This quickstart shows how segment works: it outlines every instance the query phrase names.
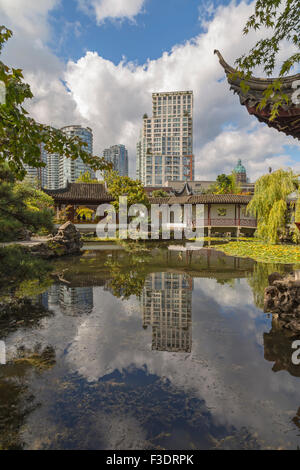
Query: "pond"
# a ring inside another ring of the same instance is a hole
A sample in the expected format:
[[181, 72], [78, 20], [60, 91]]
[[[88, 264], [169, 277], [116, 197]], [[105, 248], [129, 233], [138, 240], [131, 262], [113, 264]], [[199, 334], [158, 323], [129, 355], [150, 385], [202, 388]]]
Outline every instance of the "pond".
[[296, 449], [299, 444], [300, 411], [299, 366], [293, 365], [291, 360], [294, 335], [281, 328], [274, 316], [263, 313], [263, 294], [268, 275], [275, 270], [290, 272], [294, 266], [260, 264], [248, 259], [230, 257], [210, 249], [183, 252], [159, 247], [143, 253], [102, 245], [100, 249], [87, 249], [81, 256], [61, 259], [51, 264], [57, 276], [49, 283], [44, 282], [37, 296], [22, 296], [14, 303], [2, 299], [1, 307], [9, 303], [9, 312], [0, 316], [0, 339], [6, 350], [6, 364], [0, 365], [0, 449]]

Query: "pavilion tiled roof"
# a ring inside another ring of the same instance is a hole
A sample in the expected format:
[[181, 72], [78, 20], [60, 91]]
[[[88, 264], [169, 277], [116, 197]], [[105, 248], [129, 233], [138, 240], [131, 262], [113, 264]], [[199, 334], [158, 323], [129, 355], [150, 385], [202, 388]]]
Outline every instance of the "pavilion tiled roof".
[[258, 109], [257, 106], [264, 97], [263, 93], [271, 83], [278, 79], [270, 78], [266, 79], [251, 77], [244, 83], [249, 87], [248, 91], [244, 93], [241, 87], [241, 79], [231, 76], [237, 71], [226, 62], [219, 51], [215, 49], [214, 53], [218, 55], [219, 61], [225, 72], [231, 90], [238, 94], [242, 105], [245, 105], [249, 113], [255, 116], [260, 122], [264, 122], [270, 127], [276, 128], [277, 130], [300, 140], [300, 104], [295, 103], [292, 97], [296, 90], [296, 83], [300, 78], [300, 74], [287, 77], [280, 78], [282, 85], [282, 92], [287, 95], [289, 99], [288, 103], [284, 102], [278, 110], [279, 114], [274, 120], [270, 121], [272, 100], [267, 100], [267, 105], [262, 109]]
[[66, 202], [89, 202], [98, 203], [106, 201], [112, 201], [113, 199], [106, 189], [104, 184], [100, 183], [96, 184], [92, 183], [68, 183], [67, 188], [57, 189], [55, 190], [43, 189], [45, 193], [51, 196], [55, 201]]
[[157, 187], [155, 186], [147, 186], [143, 189], [145, 189], [146, 194], [152, 193], [154, 191], [163, 191], [169, 193], [173, 192], [173, 188], [168, 186]]
[[249, 195], [222, 194], [202, 194], [204, 195], [181, 196], [177, 197], [175, 196], [169, 197], [149, 198], [150, 204], [248, 204], [253, 196]]
[[[94, 203], [109, 202], [113, 200], [112, 196], [108, 193], [104, 184], [74, 183], [68, 183], [67, 187], [65, 188], [54, 190], [44, 189], [44, 192], [53, 197], [56, 202], [67, 203]], [[205, 194], [203, 195], [188, 195], [178, 196], [156, 197], [149, 197], [150, 203], [155, 204], [205, 204], [209, 203], [214, 204], [247, 204], [251, 201], [251, 196], [247, 195], [221, 194]]]

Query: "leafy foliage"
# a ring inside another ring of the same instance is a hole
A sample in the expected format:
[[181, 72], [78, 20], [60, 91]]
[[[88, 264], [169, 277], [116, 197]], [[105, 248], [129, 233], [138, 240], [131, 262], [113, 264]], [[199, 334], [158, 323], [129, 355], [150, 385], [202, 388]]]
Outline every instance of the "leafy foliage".
[[169, 197], [169, 195], [166, 191], [160, 190], [156, 190], [152, 192], [152, 197]]
[[[257, 66], [263, 65], [263, 69], [267, 76], [270, 76], [274, 70], [280, 49], [283, 41], [288, 41], [295, 47], [296, 51], [282, 63], [279, 75], [280, 78], [288, 74], [294, 66], [300, 62], [300, 0], [257, 0], [255, 6], [255, 10], [248, 20], [243, 31], [246, 36], [251, 29], [256, 31], [264, 27], [271, 31], [273, 35], [269, 35], [260, 40], [253, 46], [248, 55], [243, 55], [236, 60], [240, 77], [247, 79], [251, 76], [252, 70]], [[272, 100], [272, 107], [270, 119], [274, 119], [278, 114], [278, 109], [284, 102], [288, 102], [288, 96], [282, 92], [282, 81], [279, 79], [271, 83], [265, 91], [263, 100], [259, 105], [260, 110], [266, 106], [268, 100]], [[241, 81], [245, 93], [248, 87], [245, 81]]]
[[84, 172], [86, 173], [81, 173], [77, 180], [76, 179], [76, 183], [89, 183], [94, 184], [101, 183], [96, 179], [92, 178], [90, 172], [88, 171]]
[[233, 172], [231, 175], [221, 174], [217, 176], [216, 183], [210, 188], [210, 192], [214, 194], [236, 194], [240, 192], [240, 188], [236, 181], [236, 176]]
[[86, 207], [79, 207], [76, 211], [77, 217], [84, 220], [91, 220], [93, 215], [95, 212], [94, 210]]
[[287, 219], [287, 198], [290, 193], [294, 192], [298, 186], [298, 182], [292, 171], [285, 171], [281, 169], [271, 173], [264, 175], [256, 182], [254, 195], [248, 206], [248, 211], [257, 218], [257, 227], [256, 236], [269, 243], [276, 244], [279, 240], [281, 235], [285, 234]]
[[63, 223], [67, 221], [72, 219], [73, 211], [73, 207], [72, 205], [68, 205], [62, 209], [57, 213], [55, 219], [54, 217], [54, 222], [57, 223]]
[[129, 207], [134, 204], [144, 204], [147, 208], [149, 205], [149, 201], [143, 186], [141, 182], [132, 179], [127, 176], [120, 176], [116, 171], [109, 171], [111, 172], [106, 172], [105, 179], [107, 186], [108, 191], [114, 199], [112, 203], [117, 211], [119, 210], [119, 196], [127, 196], [127, 202]]
[[[93, 156], [86, 150], [87, 144], [79, 139], [77, 136], [69, 137], [61, 131], [50, 126], [37, 123], [29, 114], [23, 106], [24, 100], [33, 98], [30, 86], [23, 81], [23, 77], [22, 70], [8, 67], [0, 60], [0, 80], [4, 83], [6, 91], [6, 99], [4, 104], [0, 104], [0, 163], [7, 162], [11, 171], [20, 179], [24, 178], [26, 174], [24, 164], [37, 168], [46, 166], [41, 160], [41, 151], [42, 145], [47, 152], [65, 156], [74, 160], [80, 157], [83, 161], [93, 169], [107, 169], [108, 165], [103, 158]], [[6, 42], [12, 37], [12, 31], [8, 29], [4, 26], [0, 26], [0, 54]]]
[[[21, 283], [32, 281], [40, 283], [48, 282], [49, 276], [52, 269], [50, 263], [47, 261], [33, 256], [25, 251], [23, 247], [15, 245], [11, 245], [4, 248], [0, 248], [0, 281], [1, 291], [9, 289], [10, 291], [19, 288]], [[30, 295], [34, 295], [36, 291], [35, 289], [30, 291]], [[26, 295], [29, 295], [27, 290]]]
[[293, 227], [292, 241], [295, 243], [300, 243], [300, 232], [295, 223], [299, 223], [300, 221], [300, 199], [299, 190], [298, 192], [298, 197], [297, 201], [295, 205], [295, 219], [292, 227]]
[[42, 191], [37, 189], [29, 183], [17, 183], [14, 175], [9, 168], [7, 164], [2, 164], [0, 167], [0, 240], [6, 241], [15, 239], [22, 230], [26, 229], [37, 232], [43, 228], [51, 230], [53, 226], [52, 222], [53, 212], [52, 208], [53, 204], [53, 199]]
[[112, 291], [113, 295], [124, 300], [128, 299], [132, 296], [140, 296], [142, 292], [148, 272], [147, 263], [151, 260], [151, 256], [144, 254], [135, 254], [131, 257], [130, 265], [110, 259], [104, 265], [109, 268], [111, 278], [108, 282], [108, 288]]

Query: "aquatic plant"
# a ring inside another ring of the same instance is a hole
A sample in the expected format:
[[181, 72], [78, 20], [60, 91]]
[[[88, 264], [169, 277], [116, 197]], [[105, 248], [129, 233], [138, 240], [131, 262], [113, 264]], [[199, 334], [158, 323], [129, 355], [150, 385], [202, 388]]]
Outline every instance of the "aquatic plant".
[[228, 255], [245, 258], [249, 258], [266, 263], [282, 263], [287, 264], [300, 263], [300, 247], [293, 245], [271, 245], [258, 241], [235, 241], [220, 245], [214, 245], [214, 249], [221, 251]]

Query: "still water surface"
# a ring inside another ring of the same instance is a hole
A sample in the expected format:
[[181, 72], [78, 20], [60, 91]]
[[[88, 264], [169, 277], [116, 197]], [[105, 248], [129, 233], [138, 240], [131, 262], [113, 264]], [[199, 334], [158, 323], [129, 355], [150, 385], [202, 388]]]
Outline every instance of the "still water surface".
[[[87, 250], [82, 256], [56, 261], [54, 267], [61, 277], [23, 309], [27, 319], [0, 326], [0, 337], [6, 344], [7, 364], [0, 367], [0, 448], [53, 449], [221, 449], [297, 448], [300, 443], [299, 433], [300, 421], [300, 367], [291, 364], [291, 343], [296, 337], [278, 326], [276, 319], [262, 311], [264, 288], [267, 284], [267, 275], [278, 267], [226, 256], [211, 250], [183, 253], [162, 248], [143, 253], [131, 253], [109, 247], [99, 250]], [[288, 272], [293, 268], [289, 265], [279, 268]], [[45, 358], [38, 363], [37, 357]]]

